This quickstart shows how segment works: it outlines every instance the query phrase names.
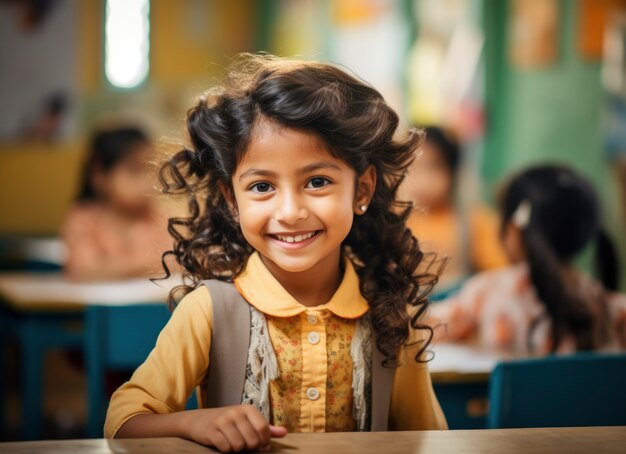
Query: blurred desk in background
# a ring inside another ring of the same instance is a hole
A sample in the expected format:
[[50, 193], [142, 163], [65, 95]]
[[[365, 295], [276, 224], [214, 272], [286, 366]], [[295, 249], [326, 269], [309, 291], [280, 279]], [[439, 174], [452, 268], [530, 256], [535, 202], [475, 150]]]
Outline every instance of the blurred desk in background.
[[[463, 431], [370, 432], [350, 433], [302, 433], [288, 434], [285, 438], [272, 440], [271, 453], [317, 453], [321, 452], [366, 454], [383, 453], [411, 454], [418, 453], [479, 453], [492, 452], [512, 454], [561, 453], [573, 454], [594, 452], [600, 454], [623, 453], [626, 445], [626, 427], [584, 427], [580, 428], [506, 429]], [[149, 439], [79, 440], [51, 441], [0, 444], [0, 451], [13, 453], [42, 452], [59, 454], [76, 453], [86, 454], [131, 453], [206, 453], [215, 451], [190, 441], [178, 438], [153, 438]]]
[[511, 358], [500, 354], [482, 350], [466, 345], [441, 343], [431, 345], [430, 349], [434, 352], [434, 359], [428, 364], [434, 389], [448, 422], [450, 429], [482, 429], [487, 427], [489, 381], [491, 373], [499, 361]]
[[[134, 367], [146, 356], [170, 314], [165, 303], [172, 281], [165, 281], [168, 287], [154, 284], [145, 278], [114, 282], [80, 283], [69, 282], [62, 275], [54, 273], [0, 273], [0, 364], [5, 364], [6, 345], [10, 338], [16, 339], [21, 350], [22, 415], [22, 437], [28, 441], [41, 438], [42, 424], [42, 412], [43, 358], [46, 351], [53, 348], [82, 348], [86, 353], [88, 388], [88, 424], [90, 433], [98, 431], [103, 412], [103, 374], [107, 365]], [[0, 430], [5, 430], [6, 392], [5, 367], [0, 375]], [[111, 348], [120, 350], [111, 358]]]

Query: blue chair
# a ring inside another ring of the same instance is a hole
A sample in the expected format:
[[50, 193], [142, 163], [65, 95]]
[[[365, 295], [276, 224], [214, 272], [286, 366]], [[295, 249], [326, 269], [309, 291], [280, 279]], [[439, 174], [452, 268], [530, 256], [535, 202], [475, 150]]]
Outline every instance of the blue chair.
[[551, 356], [543, 358], [504, 362], [497, 365], [491, 377], [489, 390], [490, 406], [488, 421], [488, 428], [508, 428], [598, 426], [626, 425], [626, 354], [581, 353], [570, 356]]
[[7, 436], [5, 419], [6, 401], [6, 390], [5, 375], [7, 371], [5, 354], [7, 346], [11, 340], [17, 341], [21, 352], [20, 380], [22, 385], [22, 426], [21, 435], [24, 440], [36, 440], [41, 438], [43, 433], [42, 402], [43, 394], [43, 362], [45, 353], [53, 348], [79, 348], [83, 343], [83, 333], [81, 328], [83, 319], [83, 312], [67, 311], [50, 312], [32, 311], [17, 312], [8, 305], [0, 303], [0, 440]]
[[87, 369], [88, 418], [87, 425], [87, 436], [100, 439], [103, 435], [103, 426], [108, 401], [105, 395], [105, 373], [109, 370], [134, 370], [144, 361], [154, 346], [158, 335], [169, 319], [170, 312], [165, 304], [142, 304], [123, 306], [88, 306], [85, 321], [85, 353]]
[[442, 382], [433, 382], [433, 388], [444, 413], [450, 430], [486, 429], [487, 409], [488, 377], [483, 378], [479, 377], [472, 377], [465, 380]]

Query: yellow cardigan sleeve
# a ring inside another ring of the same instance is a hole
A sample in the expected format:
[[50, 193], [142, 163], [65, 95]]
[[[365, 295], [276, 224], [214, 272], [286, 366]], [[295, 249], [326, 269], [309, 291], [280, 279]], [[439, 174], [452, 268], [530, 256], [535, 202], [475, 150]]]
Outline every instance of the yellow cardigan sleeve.
[[433, 389], [427, 364], [415, 362], [415, 355], [418, 351], [416, 347], [405, 348], [400, 357], [401, 364], [397, 369], [394, 377], [390, 408], [389, 425], [390, 430], [402, 431], [413, 430], [444, 430], [448, 428], [445, 417]]
[[112, 396], [107, 413], [104, 431], [105, 437], [113, 438], [121, 426], [134, 416], [143, 413], [169, 413], [183, 410], [188, 399], [194, 388], [201, 383], [208, 369], [211, 340], [212, 312], [210, 293], [204, 285], [189, 294], [178, 304], [169, 321], [160, 334], [155, 346], [144, 363], [135, 371], [130, 380], [120, 387]]

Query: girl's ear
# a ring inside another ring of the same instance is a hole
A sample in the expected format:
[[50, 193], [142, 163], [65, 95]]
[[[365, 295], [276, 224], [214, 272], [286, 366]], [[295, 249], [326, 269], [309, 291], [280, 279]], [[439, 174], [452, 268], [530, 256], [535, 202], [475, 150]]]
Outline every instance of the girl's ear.
[[502, 236], [502, 245], [507, 255], [512, 263], [517, 263], [526, 260], [526, 255], [522, 232], [514, 223], [509, 221], [506, 224], [503, 229]]
[[355, 214], [360, 215], [364, 214], [368, 208], [376, 188], [377, 178], [375, 166], [370, 165], [357, 180], [357, 186], [355, 195], [354, 208]]
[[230, 209], [233, 219], [237, 222], [239, 222], [239, 214], [235, 196], [232, 190], [227, 185], [220, 181], [219, 186], [220, 190]]

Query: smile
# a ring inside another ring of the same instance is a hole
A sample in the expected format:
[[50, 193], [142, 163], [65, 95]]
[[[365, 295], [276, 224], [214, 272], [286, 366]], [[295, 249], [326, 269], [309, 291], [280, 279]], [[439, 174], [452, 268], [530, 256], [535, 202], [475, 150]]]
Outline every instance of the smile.
[[320, 231], [311, 231], [311, 232], [292, 234], [280, 233], [282, 234], [270, 234], [270, 236], [282, 242], [289, 243], [301, 243], [310, 239], [317, 235]]

